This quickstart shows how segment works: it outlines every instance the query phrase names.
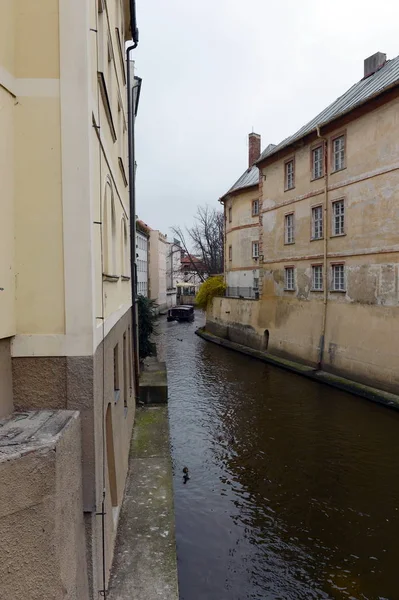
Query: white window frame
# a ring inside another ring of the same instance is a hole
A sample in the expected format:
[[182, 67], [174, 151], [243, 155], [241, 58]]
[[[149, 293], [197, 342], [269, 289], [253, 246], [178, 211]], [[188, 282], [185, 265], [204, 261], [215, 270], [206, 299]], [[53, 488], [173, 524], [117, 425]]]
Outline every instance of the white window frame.
[[295, 178], [294, 180], [295, 172], [295, 162], [293, 158], [285, 162], [284, 167], [285, 187], [285, 191], [293, 189], [295, 186]]
[[333, 215], [332, 222], [332, 235], [335, 236], [345, 235], [345, 200], [341, 198], [336, 200], [332, 202], [332, 211]]
[[332, 282], [331, 290], [337, 292], [345, 292], [346, 290], [345, 264], [343, 263], [331, 264], [332, 276]]
[[323, 233], [324, 235], [323, 226], [323, 205], [319, 205], [312, 208], [312, 224], [311, 239], [316, 240], [323, 239]]
[[323, 291], [323, 266], [321, 265], [312, 265], [312, 291]]
[[287, 291], [294, 291], [295, 289], [295, 269], [293, 266], [289, 266], [284, 268], [284, 289]]
[[284, 216], [284, 243], [287, 244], [292, 244], [295, 242], [294, 223], [294, 213], [289, 213]]
[[[258, 216], [259, 214], [259, 200], [257, 199], [252, 201], [252, 216]], [[256, 211], [255, 209], [256, 206]]]
[[259, 241], [253, 241], [252, 244], [252, 258], [259, 258]]
[[312, 149], [312, 178], [317, 179], [322, 178], [324, 174], [323, 161], [324, 155], [323, 148], [323, 144]]
[[339, 171], [345, 168], [346, 164], [345, 165], [346, 151], [346, 138], [345, 134], [342, 134], [332, 139], [332, 161], [333, 159], [332, 171], [335, 172]]

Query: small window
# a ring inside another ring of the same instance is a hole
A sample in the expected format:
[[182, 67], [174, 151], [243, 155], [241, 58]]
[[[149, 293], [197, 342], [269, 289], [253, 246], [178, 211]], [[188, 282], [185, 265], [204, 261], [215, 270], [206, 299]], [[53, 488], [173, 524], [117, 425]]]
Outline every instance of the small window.
[[228, 212], [228, 220], [230, 224], [232, 221], [232, 207], [229, 207]]
[[312, 290], [317, 291], [322, 291], [323, 289], [323, 269], [322, 265], [314, 265], [316, 266], [312, 266]]
[[343, 235], [345, 232], [345, 209], [344, 200], [339, 200], [332, 203], [333, 208], [333, 235]]
[[284, 230], [285, 240], [285, 244], [290, 244], [294, 243], [294, 215], [292, 212], [291, 214], [285, 215], [285, 225]]
[[294, 290], [294, 267], [285, 267], [285, 273], [284, 284], [285, 290], [291, 291]]
[[228, 252], [229, 257], [229, 261], [233, 260], [232, 259], [232, 247], [230, 244]]
[[332, 291], [345, 291], [345, 271], [344, 264], [337, 264], [332, 266]]
[[252, 241], [252, 257], [255, 258], [259, 258], [259, 243], [258, 241], [254, 241], [253, 243]]
[[115, 402], [118, 400], [120, 391], [119, 369], [119, 347], [117, 343], [114, 349], [113, 354], [113, 358], [114, 380], [114, 388]]
[[124, 390], [124, 407], [126, 410], [128, 406], [129, 386], [129, 361], [128, 348], [126, 332], [123, 335], [123, 354], [124, 368], [123, 372]]
[[253, 200], [252, 203], [252, 216], [256, 216], [259, 215], [259, 201], [257, 200]]
[[285, 163], [285, 189], [288, 190], [294, 188], [294, 161], [293, 159]]
[[312, 178], [317, 179], [323, 177], [324, 173], [323, 166], [323, 147], [322, 145], [312, 150]]
[[332, 157], [333, 163], [332, 167], [334, 172], [341, 170], [345, 168], [345, 137], [346, 136], [342, 135], [332, 140]]
[[321, 239], [323, 236], [323, 206], [319, 206], [312, 208], [312, 239]]

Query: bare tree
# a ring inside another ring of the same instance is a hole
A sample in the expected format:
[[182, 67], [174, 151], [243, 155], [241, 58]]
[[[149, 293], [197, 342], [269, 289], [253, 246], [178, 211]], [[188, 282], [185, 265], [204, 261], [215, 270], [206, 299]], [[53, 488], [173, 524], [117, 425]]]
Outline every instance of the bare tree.
[[[194, 224], [191, 228], [187, 228], [187, 234], [193, 249], [193, 254], [201, 260], [205, 271], [208, 275], [223, 273], [224, 267], [224, 261], [223, 257], [224, 247], [224, 217], [222, 212], [206, 205], [198, 207]], [[193, 266], [202, 280], [204, 279], [189, 252], [183, 231], [180, 227], [175, 227], [171, 229], [179, 238], [185, 251], [190, 258]]]

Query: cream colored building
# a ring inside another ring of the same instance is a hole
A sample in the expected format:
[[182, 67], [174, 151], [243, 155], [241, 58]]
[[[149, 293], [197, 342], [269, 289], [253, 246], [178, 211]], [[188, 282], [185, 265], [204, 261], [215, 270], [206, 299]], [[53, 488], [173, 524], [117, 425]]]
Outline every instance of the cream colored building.
[[159, 231], [151, 229], [149, 241], [149, 278], [148, 282], [149, 290], [149, 296], [157, 305], [157, 310], [162, 313], [167, 307], [167, 259], [169, 252], [169, 244], [166, 236]]
[[[363, 78], [294, 135], [264, 152], [256, 164], [260, 171], [259, 191], [261, 222], [258, 230], [260, 263], [260, 301], [216, 299], [209, 315], [209, 327], [223, 335], [226, 331], [250, 345], [267, 349], [274, 354], [292, 358], [322, 369], [393, 392], [399, 392], [399, 284], [399, 57], [386, 61], [385, 55], [378, 53], [365, 61]], [[237, 220], [231, 223], [236, 227], [247, 225], [252, 199], [248, 193], [245, 216], [240, 205]], [[242, 244], [250, 246], [256, 227], [250, 227], [246, 240], [232, 241], [233, 257]], [[248, 253], [235, 268], [247, 269]]]
[[[57, 409], [79, 410], [82, 426], [83, 498], [90, 597], [95, 598], [107, 583], [127, 470], [129, 446], [135, 410], [131, 309], [132, 305], [129, 233], [127, 77], [124, 42], [132, 37], [131, 25], [135, 20], [129, 9], [135, 2], [96, 0], [4, 0], [0, 4], [0, 176], [2, 182], [0, 232], [0, 418], [14, 411]], [[103, 517], [105, 536], [105, 583], [103, 577], [102, 521]], [[1, 555], [8, 547], [3, 538]]]

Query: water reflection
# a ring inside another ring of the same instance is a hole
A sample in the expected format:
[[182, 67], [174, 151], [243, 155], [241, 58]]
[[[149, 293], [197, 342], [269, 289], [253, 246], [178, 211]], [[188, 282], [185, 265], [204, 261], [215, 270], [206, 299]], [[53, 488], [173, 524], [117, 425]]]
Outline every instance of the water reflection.
[[[355, 600], [398, 599], [399, 595], [396, 570], [399, 553], [396, 541], [399, 535], [399, 457], [397, 441], [399, 414], [205, 342], [193, 334], [200, 321], [198, 316], [195, 324], [161, 323], [160, 343], [168, 363], [171, 434], [175, 472], [175, 500], [181, 600], [307, 599], [339, 598]], [[187, 464], [191, 479], [184, 485], [181, 471]]]

